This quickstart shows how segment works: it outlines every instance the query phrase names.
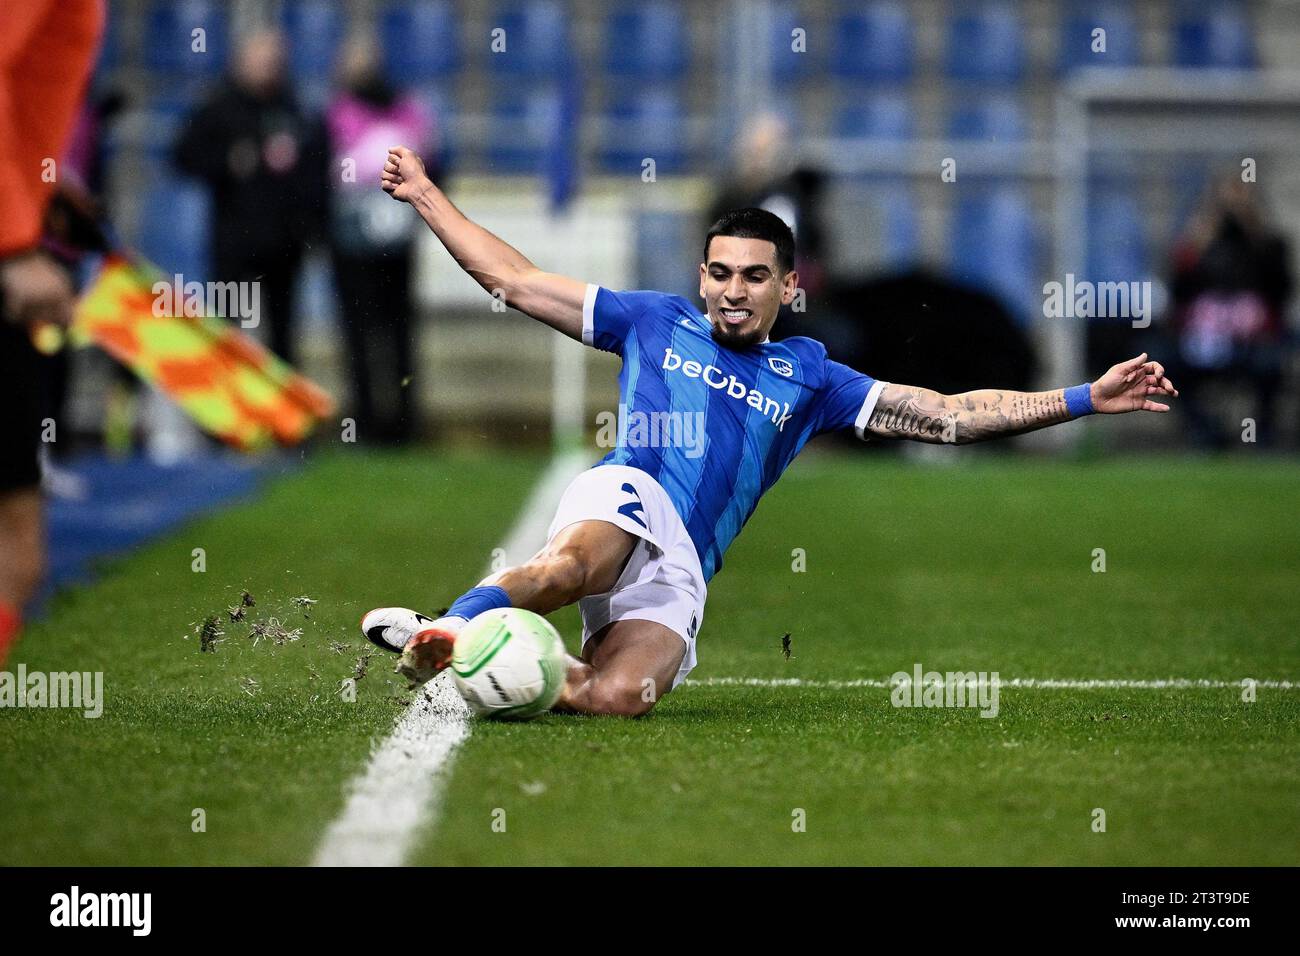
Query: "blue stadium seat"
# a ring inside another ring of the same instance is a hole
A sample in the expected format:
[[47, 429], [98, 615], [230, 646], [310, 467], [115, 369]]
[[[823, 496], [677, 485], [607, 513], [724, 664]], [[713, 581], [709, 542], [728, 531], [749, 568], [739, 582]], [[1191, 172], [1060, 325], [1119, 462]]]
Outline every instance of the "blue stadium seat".
[[[773, 11], [771, 34], [769, 38], [769, 54], [772, 76], [777, 80], [792, 81], [807, 78], [818, 73], [825, 62], [825, 40], [815, 33], [809, 37], [810, 25], [808, 17], [783, 5]], [[797, 28], [805, 30], [803, 53], [792, 50], [794, 40], [793, 31]]]
[[282, 25], [286, 35], [291, 74], [297, 79], [317, 82], [328, 82], [333, 75], [337, 53], [347, 27], [344, 9], [328, 0], [287, 0], [282, 13]]
[[687, 117], [677, 93], [669, 88], [651, 88], [625, 91], [614, 99], [606, 118], [610, 125], [608, 135], [603, 138], [602, 163], [609, 171], [627, 174], [640, 174], [643, 160], [648, 157], [654, 159], [657, 173], [679, 170], [684, 164], [688, 153], [686, 143]]
[[996, 85], [1013, 85], [1022, 79], [1026, 59], [1025, 40], [1020, 20], [1012, 7], [1004, 3], [989, 3], [966, 7], [949, 21], [946, 57], [946, 74], [955, 80]]
[[532, 174], [540, 171], [550, 135], [560, 120], [560, 92], [551, 85], [529, 89], [522, 96], [513, 88], [497, 90], [494, 95], [487, 156], [491, 172], [501, 174]]
[[491, 21], [494, 30], [504, 29], [505, 51], [488, 54], [488, 67], [498, 75], [520, 77], [554, 77], [562, 71], [572, 54], [569, 12], [566, 5], [558, 0], [526, 0], [501, 7]]
[[1248, 69], [1258, 66], [1254, 35], [1248, 11], [1244, 5], [1228, 0], [1221, 0], [1213, 4], [1194, 2], [1180, 4], [1175, 15], [1173, 43], [1174, 52], [1173, 59], [1176, 66]]
[[955, 139], [1000, 142], [1018, 142], [1027, 138], [1028, 126], [1025, 113], [1019, 101], [1013, 95], [988, 95], [969, 102], [964, 101], [955, 103], [949, 116], [948, 135]]
[[198, 181], [169, 172], [163, 172], [152, 179], [142, 199], [134, 244], [140, 253], [160, 267], [167, 274], [181, 273], [187, 280], [206, 281], [210, 277], [209, 266], [210, 199], [206, 187]]
[[677, 210], [642, 209], [634, 214], [635, 258], [638, 287], [694, 298], [698, 293], [698, 284], [694, 277], [698, 262], [699, 251], [694, 248], [699, 236], [696, 231], [695, 217]]
[[833, 132], [837, 137], [858, 138], [896, 142], [906, 141], [915, 137], [914, 112], [906, 95], [899, 93], [879, 93], [862, 98], [858, 97], [838, 108], [833, 119]]
[[[201, 98], [201, 88], [188, 84], [175, 84], [162, 88], [148, 103], [150, 140], [147, 146], [157, 145], [164, 149], [170, 149], [174, 137], [179, 132], [178, 128], [183, 119], [197, 106]], [[161, 131], [155, 134], [155, 130]]]
[[435, 154], [438, 167], [445, 170], [455, 166], [461, 144], [456, 136], [456, 98], [447, 90], [436, 84], [425, 84], [414, 89], [415, 94], [434, 123], [437, 146]]
[[1019, 188], [1008, 185], [998, 185], [984, 191], [966, 193], [957, 202], [950, 238], [950, 266], [954, 279], [994, 293], [1022, 323], [1028, 323], [1035, 312], [1035, 304], [1041, 300], [1041, 286], [1038, 275], [1038, 238], [1032, 209], [1027, 197]]
[[679, 3], [668, 0], [652, 0], [621, 7], [607, 18], [604, 35], [605, 69], [609, 75], [647, 81], [671, 79], [680, 76], [687, 67], [690, 45], [687, 16]]
[[918, 204], [911, 184], [906, 181], [887, 178], [879, 181], [880, 189], [873, 197], [879, 217], [880, 231], [878, 239], [881, 244], [879, 251], [881, 265], [891, 268], [902, 268], [915, 263], [920, 259], [921, 246]]
[[[1131, 7], [1122, 3], [1090, 3], [1083, 0], [1073, 0], [1061, 22], [1058, 55], [1058, 67], [1061, 72], [1090, 67], [1135, 67], [1141, 63], [1140, 27]], [[1104, 30], [1105, 52], [1093, 52], [1093, 31], [1099, 28]]]
[[388, 75], [398, 84], [404, 86], [447, 76], [457, 71], [461, 65], [458, 23], [451, 0], [415, 0], [415, 2], [392, 2], [383, 10], [380, 20], [380, 34]]
[[96, 60], [95, 75], [101, 76], [114, 70], [122, 63], [122, 21], [124, 17], [120, 6], [106, 5], [104, 30]]
[[[218, 75], [225, 69], [228, 55], [228, 17], [221, 5], [210, 0], [158, 0], [150, 10], [147, 18], [145, 52], [145, 66], [158, 73], [209, 77]], [[194, 32], [203, 29], [204, 53], [193, 50], [196, 39]]]
[[185, 82], [178, 82], [164, 87], [149, 100], [147, 107], [147, 122], [144, 127], [144, 138], [143, 147], [150, 163], [163, 168], [169, 168], [171, 152], [181, 133], [183, 123], [203, 100], [206, 84], [198, 79]]
[[1140, 281], [1149, 277], [1149, 265], [1145, 230], [1137, 197], [1126, 189], [1104, 186], [1090, 190], [1088, 208], [1087, 277], [1094, 282], [1123, 281]]
[[911, 77], [914, 67], [915, 48], [912, 23], [907, 9], [899, 2], [874, 3], [864, 10], [845, 13], [838, 16], [832, 29], [833, 45], [831, 60], [832, 71], [842, 79], [878, 82], [903, 82]]
[[1167, 175], [1171, 193], [1173, 211], [1172, 232], [1175, 236], [1185, 229], [1191, 217], [1200, 206], [1214, 178], [1217, 168], [1212, 159], [1200, 153], [1184, 154], [1174, 156]]

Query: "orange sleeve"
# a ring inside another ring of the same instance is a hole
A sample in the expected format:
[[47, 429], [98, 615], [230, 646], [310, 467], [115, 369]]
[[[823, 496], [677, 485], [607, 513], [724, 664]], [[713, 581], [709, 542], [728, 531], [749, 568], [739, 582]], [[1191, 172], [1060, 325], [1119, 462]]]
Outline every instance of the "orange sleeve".
[[47, 159], [60, 161], [75, 120], [84, 89], [94, 63], [104, 19], [102, 0], [8, 0], [0, 3], [0, 257], [32, 247], [39, 241], [45, 209], [55, 185], [45, 173]]

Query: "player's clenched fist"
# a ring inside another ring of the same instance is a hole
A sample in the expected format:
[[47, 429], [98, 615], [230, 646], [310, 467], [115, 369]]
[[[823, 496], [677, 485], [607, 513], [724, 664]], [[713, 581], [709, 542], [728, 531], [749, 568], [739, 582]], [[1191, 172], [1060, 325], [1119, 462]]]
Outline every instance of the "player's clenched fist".
[[413, 202], [431, 183], [426, 173], [424, 163], [414, 151], [404, 146], [395, 146], [390, 148], [387, 159], [381, 174], [381, 187], [393, 198], [407, 202]]

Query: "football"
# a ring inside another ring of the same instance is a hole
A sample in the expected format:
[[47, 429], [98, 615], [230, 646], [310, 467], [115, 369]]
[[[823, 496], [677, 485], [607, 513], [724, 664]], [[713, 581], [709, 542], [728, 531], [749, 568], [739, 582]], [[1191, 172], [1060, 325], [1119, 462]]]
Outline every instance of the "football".
[[494, 609], [479, 615], [467, 624], [457, 637], [451, 665], [457, 687], [472, 710], [479, 716], [503, 719], [527, 720], [546, 712], [555, 704], [563, 688], [566, 669], [566, 653], [560, 635], [546, 619], [533, 612], [517, 608]]

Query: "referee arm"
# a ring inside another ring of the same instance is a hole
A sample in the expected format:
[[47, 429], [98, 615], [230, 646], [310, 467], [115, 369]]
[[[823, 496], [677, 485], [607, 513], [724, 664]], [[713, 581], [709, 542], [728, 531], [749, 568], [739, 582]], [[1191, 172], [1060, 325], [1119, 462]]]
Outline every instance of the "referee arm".
[[21, 3], [0, 3], [0, 302], [4, 303], [0, 320], [23, 324], [41, 322], [68, 324], [72, 318], [73, 288], [64, 271], [39, 249], [42, 222], [54, 184], [52, 161], [61, 156], [92, 66], [102, 22], [102, 8], [93, 0], [27, 0]]

